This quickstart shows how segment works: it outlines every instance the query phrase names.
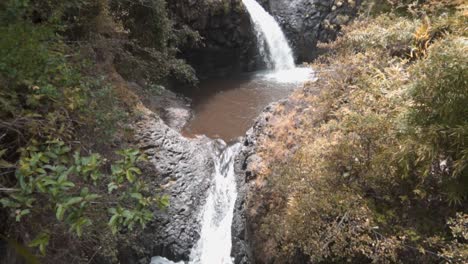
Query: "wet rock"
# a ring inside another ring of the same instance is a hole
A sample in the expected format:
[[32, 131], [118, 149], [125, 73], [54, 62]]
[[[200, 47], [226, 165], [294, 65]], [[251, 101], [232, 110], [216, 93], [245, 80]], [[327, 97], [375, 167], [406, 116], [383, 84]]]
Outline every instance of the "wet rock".
[[128, 87], [138, 95], [144, 106], [153, 112], [158, 114], [167, 126], [180, 132], [185, 125], [192, 117], [192, 111], [190, 107], [191, 100], [180, 94], [178, 94], [162, 86], [158, 85], [149, 86], [146, 82], [143, 81], [139, 82], [127, 82]]
[[153, 115], [144, 117], [136, 124], [137, 138], [140, 148], [144, 149], [151, 163], [145, 167], [143, 171], [153, 177], [152, 188], [170, 197], [170, 206], [165, 210], [154, 209], [155, 218], [146, 228], [140, 240], [147, 256], [161, 256], [173, 261], [185, 261], [189, 259], [190, 250], [199, 238], [200, 225], [199, 218], [206, 198], [206, 194], [212, 180], [213, 162], [211, 155], [211, 140], [205, 137], [201, 137], [194, 139], [188, 139], [183, 137], [176, 131], [165, 124], [160, 118]]
[[311, 61], [317, 54], [316, 45], [318, 41], [327, 42], [335, 39], [343, 25], [349, 22], [352, 17], [356, 15], [357, 9], [361, 2], [360, 0], [353, 1], [341, 0], [343, 1], [327, 0], [259, 0], [260, 3], [272, 14], [282, 27], [295, 53], [298, 62]]

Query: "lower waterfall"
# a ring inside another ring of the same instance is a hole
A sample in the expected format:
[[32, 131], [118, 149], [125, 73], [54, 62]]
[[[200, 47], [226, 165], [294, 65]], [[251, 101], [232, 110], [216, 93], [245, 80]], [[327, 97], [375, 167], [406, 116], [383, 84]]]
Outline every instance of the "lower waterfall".
[[[213, 144], [221, 144], [225, 147], [219, 152], [219, 146], [213, 146], [213, 153], [214, 169], [213, 182], [208, 191], [206, 202], [203, 208], [201, 216], [201, 225], [200, 238], [191, 251], [189, 264], [232, 264], [231, 251], [232, 245], [231, 228], [233, 219], [234, 207], [237, 197], [237, 187], [234, 168], [235, 159], [241, 147], [240, 142], [227, 147], [223, 140], [213, 141]], [[160, 256], [152, 257], [151, 264], [184, 264], [182, 261], [176, 263]]]
[[203, 211], [200, 239], [192, 250], [190, 263], [199, 264], [217, 263], [220, 264], [232, 264], [231, 253], [232, 242], [231, 239], [231, 228], [235, 203], [237, 196], [237, 189], [235, 177], [234, 166], [235, 158], [240, 148], [240, 142], [233, 145], [226, 147], [222, 153], [214, 156], [215, 173], [212, 187], [211, 185]]

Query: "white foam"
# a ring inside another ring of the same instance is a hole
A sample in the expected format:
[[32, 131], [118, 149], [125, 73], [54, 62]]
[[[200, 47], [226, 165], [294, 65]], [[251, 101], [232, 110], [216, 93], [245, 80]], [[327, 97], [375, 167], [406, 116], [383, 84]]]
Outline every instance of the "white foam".
[[298, 67], [291, 69], [274, 71], [260, 74], [260, 78], [273, 82], [282, 83], [304, 83], [308, 81], [314, 81], [316, 77], [315, 77], [313, 69], [309, 67]]

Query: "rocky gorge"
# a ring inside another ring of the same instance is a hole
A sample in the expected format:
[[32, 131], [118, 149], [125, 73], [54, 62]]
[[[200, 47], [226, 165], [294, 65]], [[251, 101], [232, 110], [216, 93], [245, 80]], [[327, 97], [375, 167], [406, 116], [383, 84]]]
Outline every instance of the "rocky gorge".
[[468, 7], [463, 0], [137, 0], [78, 0], [56, 1], [7, 0], [0, 3], [0, 241], [0, 264], [44, 263], [99, 264], [206, 264], [365, 263], [468, 263], [468, 143], [467, 37]]
[[[12, 240], [31, 248], [44, 263], [63, 263], [71, 258], [79, 263], [111, 263], [148, 264], [154, 256], [153, 264], [170, 263], [260, 263], [269, 261], [254, 244], [258, 242], [250, 211], [258, 167], [262, 162], [256, 145], [266, 136], [276, 108], [287, 104], [286, 96], [313, 78], [312, 69], [301, 64], [311, 62], [317, 55], [316, 42], [334, 40], [342, 26], [355, 15], [359, 1], [311, 0], [175, 0], [23, 1], [9, 0], [0, 4], [1, 35], [0, 81], [1, 106], [0, 167], [2, 175], [0, 193], [2, 205], [0, 217], [6, 223], [0, 227], [0, 263], [22, 263], [23, 254]], [[28, 156], [38, 153], [52, 158], [43, 158], [37, 172], [31, 172], [37, 179], [25, 186], [18, 165], [28, 161], [33, 168], [38, 164]], [[58, 195], [54, 184], [60, 177], [52, 172], [57, 166], [70, 168], [60, 178], [60, 184], [68, 178]], [[49, 151], [53, 144], [64, 147], [55, 154]], [[188, 129], [196, 121], [199, 129]], [[218, 239], [210, 242], [210, 235]]]
[[[191, 251], [199, 237], [201, 212], [213, 175], [213, 162], [210, 153], [217, 145], [212, 139], [202, 136], [191, 139], [181, 135], [180, 130], [181, 126], [169, 127], [164, 123], [180, 123], [180, 116], [165, 116], [165, 122], [156, 116], [143, 118], [136, 125], [138, 146], [145, 151], [154, 167], [146, 170], [158, 174], [154, 186], [170, 196], [170, 209], [155, 214], [155, 219], [146, 229], [144, 236], [140, 238], [146, 256], [161, 256], [173, 261], [189, 261]], [[232, 0], [213, 3], [209, 5], [207, 1], [174, 1], [168, 4], [180, 27], [187, 25], [199, 32], [203, 40], [203, 45], [195, 49], [182, 50], [182, 54], [197, 71], [200, 77], [219, 76], [256, 69], [263, 67], [256, 48], [256, 42], [249, 17], [240, 1]], [[318, 41], [326, 41], [334, 39], [337, 35], [341, 25], [345, 24], [355, 15], [358, 2], [351, 1], [301, 0], [289, 1], [272, 0], [260, 2], [275, 16], [291, 43], [298, 62], [311, 61], [316, 55], [315, 46]], [[265, 109], [249, 131], [238, 140], [243, 144], [235, 162], [236, 179], [239, 193], [235, 206], [232, 230], [232, 254], [234, 263], [239, 264], [268, 262], [260, 256], [253, 257], [255, 248], [251, 246], [252, 233], [246, 208], [256, 173], [254, 167], [262, 161], [256, 153], [256, 141], [264, 136], [274, 108], [279, 104], [274, 103]], [[278, 103], [284, 105], [287, 101]], [[173, 106], [169, 111], [175, 111]]]

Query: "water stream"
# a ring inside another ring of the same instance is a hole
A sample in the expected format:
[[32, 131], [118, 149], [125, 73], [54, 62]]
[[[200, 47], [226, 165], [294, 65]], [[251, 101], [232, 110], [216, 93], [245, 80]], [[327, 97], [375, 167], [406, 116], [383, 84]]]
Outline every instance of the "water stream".
[[[269, 67], [268, 71], [246, 74], [235, 78], [220, 80], [212, 80], [201, 85], [201, 90], [192, 96], [195, 116], [192, 120], [184, 129], [184, 135], [189, 136], [200, 134], [222, 139], [214, 142], [230, 141], [244, 134], [266, 105], [285, 97], [301, 84], [308, 80], [313, 79], [312, 69], [304, 67], [295, 67], [293, 53], [280, 27], [273, 17], [269, 14], [254, 0], [243, 0], [254, 26], [260, 53]], [[232, 264], [231, 251], [232, 244], [231, 228], [237, 191], [234, 168], [235, 159], [241, 146], [240, 142], [226, 147], [220, 152], [218, 147], [213, 147], [214, 174], [212, 183], [200, 218], [202, 227], [199, 240], [191, 251], [190, 264]], [[161, 257], [154, 257], [151, 264], [169, 264], [173, 262]]]
[[200, 239], [192, 250], [191, 255], [191, 263], [198, 264], [218, 263], [219, 264], [228, 264], [232, 263], [231, 254], [231, 248], [232, 244], [231, 237], [231, 228], [233, 217], [234, 207], [237, 196], [237, 189], [234, 168], [234, 162], [241, 145], [239, 142], [235, 144], [227, 147], [221, 153], [217, 153], [213, 156], [215, 168], [214, 182], [209, 192], [203, 212], [201, 233], [200, 234]]

